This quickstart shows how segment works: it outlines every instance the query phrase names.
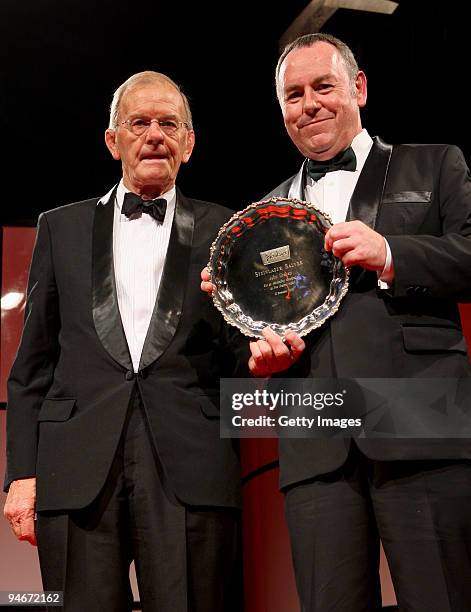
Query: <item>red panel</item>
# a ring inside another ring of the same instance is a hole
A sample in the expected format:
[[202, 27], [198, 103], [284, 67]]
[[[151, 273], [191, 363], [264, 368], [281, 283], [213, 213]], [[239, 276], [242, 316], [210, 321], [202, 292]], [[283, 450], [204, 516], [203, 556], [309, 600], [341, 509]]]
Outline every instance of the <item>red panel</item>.
[[0, 402], [6, 402], [6, 381], [14, 359], [22, 330], [28, 274], [35, 237], [35, 228], [25, 227], [2, 227], [2, 261], [1, 312], [1, 324], [0, 343], [1, 349], [0, 372]]
[[248, 438], [240, 440], [241, 452], [241, 469], [242, 477], [249, 475], [254, 471], [266, 465], [274, 462], [278, 460], [278, 438], [264, 438], [252, 439]]
[[463, 332], [467, 342], [468, 348], [468, 354], [470, 357], [471, 349], [471, 304], [460, 304], [459, 306], [460, 310]]
[[295, 586], [287, 528], [284, 521], [283, 496], [278, 491], [278, 469], [272, 469], [246, 482], [244, 487], [243, 500], [244, 587], [245, 595], [245, 612], [298, 612], [299, 606]]

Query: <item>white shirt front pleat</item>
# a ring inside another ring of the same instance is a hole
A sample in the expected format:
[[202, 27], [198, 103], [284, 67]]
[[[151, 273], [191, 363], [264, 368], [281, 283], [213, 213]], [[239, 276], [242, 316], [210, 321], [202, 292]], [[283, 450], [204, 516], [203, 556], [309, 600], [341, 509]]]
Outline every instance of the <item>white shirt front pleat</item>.
[[176, 201], [175, 187], [161, 196], [167, 200], [167, 208], [164, 221], [161, 225], [145, 212], [139, 218], [129, 219], [121, 213], [124, 196], [127, 190], [121, 181], [117, 189], [114, 212], [113, 235], [113, 252], [115, 277], [119, 310], [134, 369], [137, 373], [142, 351], [158, 293], [168, 248]]

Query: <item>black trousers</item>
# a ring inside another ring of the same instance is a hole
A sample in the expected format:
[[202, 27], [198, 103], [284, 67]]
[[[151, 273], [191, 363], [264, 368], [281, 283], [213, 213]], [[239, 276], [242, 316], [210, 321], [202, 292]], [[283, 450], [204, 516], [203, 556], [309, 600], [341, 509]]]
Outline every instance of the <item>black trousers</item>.
[[383, 544], [401, 612], [471, 612], [471, 463], [455, 461], [403, 461], [385, 462], [368, 460], [353, 442], [348, 460], [339, 470], [292, 487], [286, 494], [286, 515], [290, 534], [297, 587], [303, 612], [373, 612], [382, 609], [379, 576], [379, 538]]
[[142, 612], [239, 612], [241, 598], [236, 568], [239, 533], [239, 512], [229, 509], [186, 507], [176, 500], [166, 484], [159, 460], [151, 442], [141, 401], [137, 393], [130, 407], [120, 444], [105, 486], [95, 502], [85, 509], [68, 513], [39, 513], [37, 523], [38, 548], [44, 589], [64, 591], [64, 612], [127, 612], [132, 609], [132, 595], [129, 582], [129, 565], [134, 558]]

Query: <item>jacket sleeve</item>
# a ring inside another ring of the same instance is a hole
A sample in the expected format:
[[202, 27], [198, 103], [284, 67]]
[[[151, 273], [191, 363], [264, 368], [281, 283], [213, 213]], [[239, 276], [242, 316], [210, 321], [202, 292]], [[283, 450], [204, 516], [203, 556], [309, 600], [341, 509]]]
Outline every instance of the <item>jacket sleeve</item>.
[[58, 356], [60, 320], [57, 289], [54, 276], [50, 232], [46, 216], [42, 214], [39, 219], [28, 284], [23, 333], [15, 360], [8, 380], [7, 427], [7, 466], [4, 486], [6, 491], [13, 480], [34, 476], [36, 467], [38, 415], [42, 403], [51, 385]]
[[395, 275], [393, 297], [409, 296], [453, 299], [457, 301], [471, 301], [471, 177], [462, 152], [456, 146], [449, 146], [444, 149], [439, 168], [439, 174], [435, 181], [436, 189], [438, 193], [438, 207], [437, 212], [440, 229], [439, 236], [420, 232], [415, 235], [389, 235], [385, 236], [390, 246], [394, 263]]

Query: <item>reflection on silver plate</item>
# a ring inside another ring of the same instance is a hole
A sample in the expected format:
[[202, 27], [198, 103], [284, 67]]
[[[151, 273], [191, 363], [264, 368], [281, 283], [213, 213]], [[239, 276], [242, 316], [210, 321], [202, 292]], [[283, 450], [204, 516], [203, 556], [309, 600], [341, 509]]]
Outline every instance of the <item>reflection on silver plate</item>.
[[239, 328], [241, 332], [250, 337], [262, 337], [261, 330], [268, 325], [281, 336], [291, 329], [302, 336], [319, 327], [338, 310], [340, 302], [347, 292], [349, 273], [340, 260], [324, 250], [324, 235], [332, 224], [328, 216], [309, 203], [294, 199], [274, 197], [268, 200], [252, 204], [232, 217], [220, 230], [211, 248], [208, 266], [215, 289], [213, 293], [214, 304], [221, 312], [227, 322]]

